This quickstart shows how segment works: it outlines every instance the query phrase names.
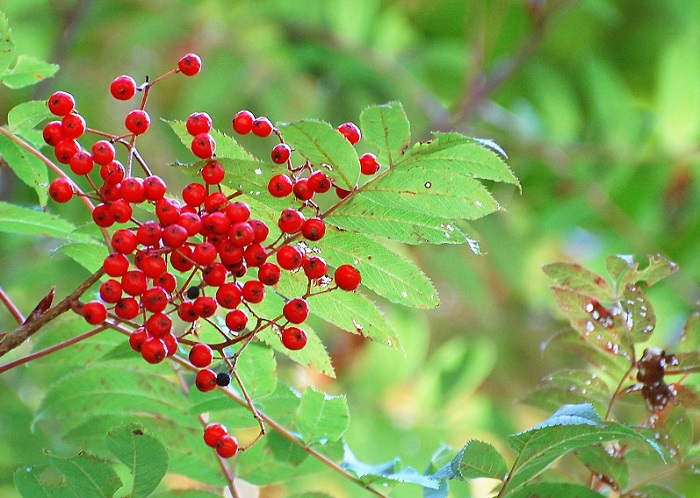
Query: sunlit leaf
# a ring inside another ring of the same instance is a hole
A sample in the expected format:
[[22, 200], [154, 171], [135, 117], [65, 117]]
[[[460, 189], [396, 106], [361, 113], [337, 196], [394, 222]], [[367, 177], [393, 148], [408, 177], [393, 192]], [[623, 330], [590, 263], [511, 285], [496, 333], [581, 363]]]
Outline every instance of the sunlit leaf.
[[569, 370], [555, 372], [544, 379], [543, 384], [527, 396], [526, 402], [542, 408], [553, 410], [564, 404], [591, 402], [599, 410], [606, 409], [611, 397], [610, 391], [606, 383], [599, 378], [597, 374], [582, 370]]
[[636, 493], [640, 498], [685, 498], [683, 495], [666, 486], [661, 485], [657, 484], [649, 484], [640, 488]]
[[14, 61], [15, 59], [15, 46], [7, 18], [3, 12], [0, 12], [0, 77], [4, 76], [7, 70]]
[[48, 199], [48, 171], [46, 165], [38, 158], [3, 135], [0, 135], [0, 155], [7, 163], [19, 179], [35, 191], [39, 200], [40, 206], [45, 206]]
[[[239, 357], [236, 366], [236, 370], [240, 377], [249, 395], [253, 400], [267, 396], [274, 392], [277, 384], [277, 376], [276, 363], [273, 350], [260, 344], [255, 343], [251, 343]], [[233, 387], [238, 388], [234, 380]]]
[[8, 131], [20, 135], [34, 128], [39, 123], [52, 117], [47, 105], [46, 101], [38, 101], [28, 101], [20, 104], [11, 109], [8, 113]]
[[647, 286], [651, 286], [675, 273], [678, 269], [678, 265], [666, 258], [658, 254], [656, 255], [650, 255], [648, 259], [648, 265], [642, 269], [638, 269], [636, 265], [625, 278], [624, 281], [629, 283], [644, 282]]
[[[224, 158], [233, 159], [251, 160], [255, 158], [247, 151], [232, 137], [223, 133], [216, 129], [211, 129], [210, 134], [214, 139], [216, 143], [216, 159]], [[193, 138], [188, 132], [186, 126], [185, 122], [178, 120], [167, 120], [163, 119], [163, 121], [169, 125], [176, 134], [185, 147], [190, 148]]]
[[508, 472], [508, 467], [504, 459], [492, 445], [478, 440], [472, 440], [467, 443], [453, 459], [453, 460], [434, 475], [435, 478], [462, 479], [471, 479], [485, 477], [494, 479], [503, 480]]
[[68, 239], [79, 241], [84, 240], [91, 241], [92, 238], [72, 233], [76, 230], [74, 225], [60, 217], [43, 211], [27, 208], [4, 202], [0, 202], [0, 232], [28, 235], [37, 235]]
[[57, 64], [50, 64], [28, 55], [20, 55], [17, 59], [16, 63], [12, 69], [6, 72], [0, 77], [0, 81], [9, 88], [14, 89], [22, 88], [39, 82], [54, 75], [59, 68]]
[[360, 125], [364, 140], [378, 148], [377, 156], [379, 163], [390, 167], [394, 165], [409, 145], [410, 141], [410, 125], [402, 105], [396, 101], [387, 104], [368, 107], [360, 114]]
[[327, 439], [337, 441], [346, 431], [349, 421], [349, 412], [346, 398], [342, 396], [331, 396], [310, 388], [305, 389], [302, 395], [296, 418], [296, 425], [305, 441], [310, 443]]
[[553, 263], [543, 266], [543, 270], [557, 287], [573, 290], [578, 293], [583, 294], [603, 300], [609, 300], [613, 299], [613, 291], [608, 282], [602, 277], [576, 263], [558, 262], [560, 263]]
[[256, 337], [279, 353], [285, 355], [295, 362], [303, 366], [310, 366], [314, 368], [319, 372], [335, 379], [335, 373], [329, 356], [325, 346], [316, 333], [309, 326], [305, 324], [303, 328], [307, 335], [307, 344], [302, 350], [291, 350], [287, 348], [282, 344], [279, 336], [268, 328], [256, 334]]

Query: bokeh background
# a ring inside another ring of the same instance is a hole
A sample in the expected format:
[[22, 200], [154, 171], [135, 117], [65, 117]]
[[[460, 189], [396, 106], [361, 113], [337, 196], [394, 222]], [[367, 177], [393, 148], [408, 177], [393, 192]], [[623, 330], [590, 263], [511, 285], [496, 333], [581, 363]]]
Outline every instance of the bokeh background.
[[[398, 99], [406, 108], [415, 140], [429, 139], [431, 130], [453, 130], [498, 142], [523, 188], [494, 186], [494, 194], [506, 209], [466, 228], [480, 242], [481, 256], [466, 246], [430, 246], [405, 249], [433, 280], [443, 301], [437, 310], [411, 310], [380, 303], [402, 336], [406, 354], [328, 331], [324, 336], [335, 358], [339, 379], [328, 380], [307, 372], [288, 371], [289, 382], [312, 383], [330, 392], [348, 394], [352, 418], [347, 438], [359, 459], [377, 464], [399, 455], [405, 463], [423, 470], [442, 443], [458, 448], [475, 436], [503, 447], [503, 436], [540, 422], [547, 414], [519, 402], [545, 374], [569, 365], [541, 348], [544, 341], [565, 327], [540, 266], [556, 260], [576, 261], [602, 271], [607, 254], [633, 254], [644, 263], [647, 254], [662, 253], [680, 265], [680, 272], [650, 292], [660, 322], [653, 343], [671, 347], [700, 294], [700, 210], [698, 176], [700, 161], [700, 2], [667, 0], [327, 0], [170, 0], [0, 0], [0, 7], [9, 17], [18, 51], [60, 64], [59, 74], [37, 86], [12, 92], [0, 87], [0, 121], [13, 106], [28, 99], [43, 99], [59, 88], [73, 93], [87, 122], [106, 130], [121, 130], [130, 104], [111, 100], [107, 88], [113, 78], [126, 72], [139, 81], [168, 71], [184, 52], [197, 51], [205, 65], [197, 78], [174, 78], [154, 89], [149, 104], [151, 115], [183, 120], [194, 111], [208, 111], [217, 127], [227, 131], [235, 111], [245, 108], [279, 122], [315, 116], [334, 124], [355, 120], [366, 106]], [[52, 241], [0, 235], [0, 283], [26, 313], [53, 285], [62, 297], [86, 276], [85, 271], [63, 255], [47, 257]], [[43, 434], [30, 432], [29, 420], [37, 395], [12, 389], [11, 382], [33, 375], [30, 370], [0, 378], [0, 496], [13, 496], [10, 474], [47, 444]], [[185, 181], [167, 164], [192, 158], [164, 123], [156, 122], [140, 150], [171, 184]], [[5, 168], [0, 168], [0, 200], [35, 206], [37, 197]], [[339, 496], [358, 496], [352, 486], [322, 475]], [[674, 483], [689, 496], [700, 496], [698, 479]], [[82, 205], [49, 206], [49, 210], [80, 218]], [[242, 139], [243, 146], [264, 155], [270, 144]], [[261, 496], [285, 496], [289, 489], [268, 487]], [[420, 496], [420, 490], [405, 485], [396, 496]], [[11, 316], [1, 309], [0, 330], [10, 327]], [[51, 379], [40, 379], [35, 388], [46, 389]], [[467, 488], [456, 486], [454, 496], [466, 496]]]

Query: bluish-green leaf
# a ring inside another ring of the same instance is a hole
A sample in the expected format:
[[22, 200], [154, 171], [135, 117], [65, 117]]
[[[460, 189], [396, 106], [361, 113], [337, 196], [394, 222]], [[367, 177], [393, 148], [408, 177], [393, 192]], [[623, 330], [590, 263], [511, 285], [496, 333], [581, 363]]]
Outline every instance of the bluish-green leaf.
[[360, 125], [364, 140], [377, 147], [378, 151], [377, 157], [380, 164], [392, 167], [397, 161], [410, 144], [410, 125], [402, 105], [396, 101], [387, 104], [368, 107], [360, 114]]
[[323, 239], [316, 244], [328, 264], [334, 267], [350, 262], [361, 272], [363, 284], [378, 294], [395, 303], [422, 308], [435, 308], [439, 303], [437, 292], [428, 277], [412, 262], [373, 239], [357, 233], [346, 231], [341, 231], [329, 226]]
[[0, 81], [6, 86], [12, 89], [16, 89], [35, 84], [49, 77], [53, 76], [59, 68], [59, 65], [47, 63], [28, 55], [20, 55], [14, 67], [0, 76]]
[[5, 136], [0, 134], [0, 157], [4, 158], [17, 177], [28, 186], [35, 190], [41, 206], [45, 206], [48, 199], [48, 171], [46, 165], [39, 159], [25, 150]]
[[68, 487], [74, 491], [75, 495], [81, 497], [112, 498], [114, 494], [123, 484], [116, 473], [109, 464], [90, 455], [82, 453], [73, 457], [63, 458], [47, 454], [48, 463], [63, 476]]
[[7, 17], [1, 10], [0, 12], [0, 78], [5, 74], [7, 70], [14, 61], [15, 59], [15, 45], [12, 36]]
[[452, 460], [434, 475], [435, 478], [460, 479], [471, 479], [484, 477], [494, 479], [503, 480], [508, 472], [508, 467], [505, 461], [498, 451], [490, 444], [476, 440], [473, 440], [468, 442]]
[[35, 101], [23, 102], [10, 110], [8, 114], [8, 131], [18, 135], [21, 135], [33, 129], [36, 125], [45, 120], [52, 118], [52, 115], [49, 110], [46, 101]]
[[144, 427], [138, 424], [131, 424], [126, 426], [117, 427], [109, 432], [106, 439], [107, 445], [111, 452], [131, 470], [133, 481], [130, 492], [132, 498], [148, 497], [158, 487], [168, 468], [168, 453], [164, 445], [156, 438], [145, 431]]
[[308, 387], [303, 393], [296, 417], [296, 425], [300, 432], [304, 441], [308, 443], [326, 440], [336, 441], [346, 432], [349, 421], [349, 412], [346, 398], [342, 396], [331, 396]]
[[349, 448], [346, 443], [343, 460], [341, 467], [353, 473], [364, 482], [369, 483], [414, 483], [426, 488], [438, 489], [440, 486], [440, 481], [432, 477], [421, 474], [411, 467], [400, 468], [400, 460], [396, 458], [390, 461], [374, 465], [369, 464], [359, 461]]
[[304, 120], [291, 123], [282, 123], [277, 126], [288, 144], [317, 168], [327, 164], [331, 169], [327, 173], [337, 186], [351, 191], [356, 184], [360, 173], [358, 156], [355, 149], [344, 136], [329, 124], [321, 121], [311, 120]]

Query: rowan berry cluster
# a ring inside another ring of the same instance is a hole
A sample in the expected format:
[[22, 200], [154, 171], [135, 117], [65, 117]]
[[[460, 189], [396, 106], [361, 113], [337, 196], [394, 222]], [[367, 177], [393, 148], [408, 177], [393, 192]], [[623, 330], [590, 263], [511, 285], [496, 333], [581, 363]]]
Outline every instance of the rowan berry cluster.
[[[292, 150], [269, 120], [244, 110], [237, 113], [231, 123], [236, 133], [268, 137], [274, 133], [281, 141], [271, 149], [271, 160], [277, 164], [288, 164], [289, 174], [274, 176], [267, 187], [275, 198], [294, 194], [294, 200], [280, 214], [276, 223], [283, 235], [270, 241], [268, 224], [255, 217], [239, 192], [225, 188], [226, 170], [217, 159], [212, 119], [204, 112], [191, 113], [186, 122], [186, 130], [192, 137], [190, 149], [199, 160], [199, 180], [189, 184], [180, 192], [170, 192], [164, 180], [152, 172], [135, 147], [137, 137], [147, 132], [152, 121], [145, 109], [148, 94], [154, 84], [178, 72], [190, 76], [200, 73], [201, 59], [189, 53], [178, 62], [178, 67], [139, 86], [131, 76], [121, 75], [109, 85], [113, 98], [128, 101], [140, 92], [143, 96], [140, 106], [126, 115], [124, 123], [127, 133], [115, 135], [88, 128], [69, 93], [57, 91], [47, 100], [50, 111], [61, 120], [50, 121], [43, 129], [44, 141], [53, 148], [57, 160], [87, 182], [94, 192], [85, 193], [65, 174], [51, 182], [48, 195], [57, 202], [66, 202], [78, 194], [96, 202], [91, 219], [109, 235], [110, 252], [101, 266], [109, 278], [100, 283], [99, 299], [84, 304], [80, 311], [87, 322], [96, 325], [109, 321], [130, 327], [129, 345], [149, 363], [157, 363], [187, 348], [189, 363], [200, 369], [195, 378], [195, 387], [204, 392], [230, 384], [237, 356], [230, 353], [232, 345], [241, 344], [238, 355], [259, 330], [271, 328], [288, 350], [304, 349], [308, 336], [301, 326], [310, 314], [308, 299], [316, 293], [336, 290], [354, 291], [362, 283], [359, 271], [351, 265], [340, 265], [330, 277], [328, 265], [320, 255], [310, 252], [308, 243], [322, 239], [327, 229], [312, 196], [329, 191], [334, 185], [329, 175], [307, 163], [298, 169], [292, 165]], [[263, 317], [254, 309], [279, 282], [283, 271], [302, 272], [308, 280], [307, 293], [287, 300], [278, 317]], [[238, 452], [238, 444], [220, 424], [212, 424], [205, 430], [205, 442], [225, 458]], [[198, 328], [205, 320], [221, 334], [221, 342], [208, 344], [199, 340]], [[348, 122], [337, 129], [354, 145], [361, 138], [358, 127]], [[373, 155], [364, 155], [360, 162], [361, 171], [373, 175], [379, 168]], [[87, 149], [78, 141], [91, 134], [98, 139]], [[135, 219], [134, 206], [149, 214], [151, 219]], [[116, 146], [125, 146], [126, 161], [118, 160]], [[210, 367], [218, 359], [225, 370], [218, 373]], [[131, 170], [139, 167], [144, 171], [143, 178]], [[304, 216], [303, 209], [312, 211], [314, 216]], [[341, 198], [349, 193], [337, 189]]]

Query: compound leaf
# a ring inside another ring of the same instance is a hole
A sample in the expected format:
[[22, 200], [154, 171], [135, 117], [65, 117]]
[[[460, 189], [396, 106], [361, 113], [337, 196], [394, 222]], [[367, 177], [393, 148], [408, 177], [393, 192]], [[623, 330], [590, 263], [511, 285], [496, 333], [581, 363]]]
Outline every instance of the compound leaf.
[[377, 147], [378, 151], [377, 157], [380, 164], [392, 167], [410, 144], [410, 125], [402, 105], [396, 101], [387, 104], [368, 107], [360, 114], [360, 126], [364, 140]]

